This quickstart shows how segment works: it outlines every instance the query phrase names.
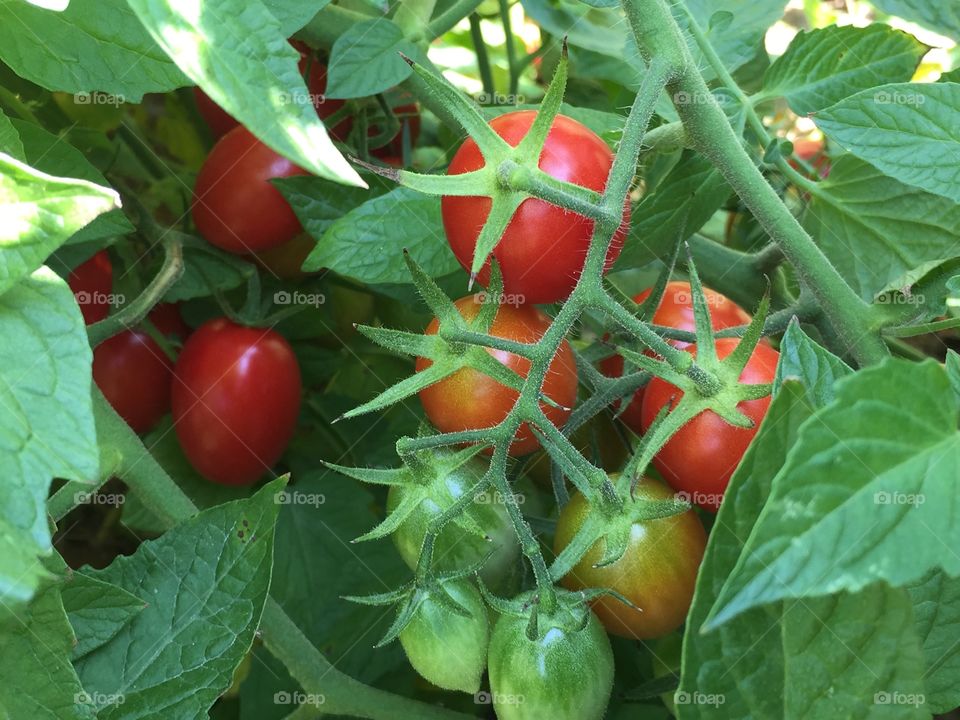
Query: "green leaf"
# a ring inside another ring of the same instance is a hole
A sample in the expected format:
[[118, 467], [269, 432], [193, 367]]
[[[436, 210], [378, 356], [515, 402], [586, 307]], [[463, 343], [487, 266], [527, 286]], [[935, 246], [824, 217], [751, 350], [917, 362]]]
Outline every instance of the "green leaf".
[[[0, 717], [7, 719], [28, 718], [32, 720], [94, 720], [96, 715], [72, 666], [69, 659], [74, 638], [61, 598], [58, 584], [50, 584], [36, 596], [30, 604], [14, 614], [5, 609], [0, 615], [0, 635], [3, 639], [0, 649], [0, 674], [3, 678], [0, 688]], [[51, 571], [59, 574], [67, 570], [61, 558], [57, 556], [48, 563]]]
[[272, 14], [278, 21], [285, 36], [290, 36], [302, 28], [322, 9], [332, 0], [271, 0], [266, 4]]
[[94, 578], [116, 585], [133, 594], [148, 599], [150, 604], [106, 644], [79, 659], [75, 665], [86, 689], [95, 699], [116, 695], [124, 698], [121, 704], [107, 705], [95, 701], [99, 719], [202, 717], [232, 682], [233, 673], [252, 645], [270, 584], [275, 523], [280, 505], [274, 499], [285, 483], [282, 479], [267, 484], [250, 499], [230, 502], [202, 512], [156, 539], [143, 542], [132, 556], [119, 556], [106, 569], [86, 571]]
[[[723, 717], [757, 720], [779, 720], [786, 717], [856, 717], [867, 707], [875, 708], [883, 693], [922, 695], [920, 651], [906, 592], [876, 584], [856, 594], [841, 593], [827, 598], [805, 599], [802, 603], [776, 602], [752, 608], [705, 635], [698, 631], [738, 558], [751, 550], [744, 545], [769, 496], [771, 481], [784, 465], [802, 427], [815, 411], [810, 394], [798, 382], [787, 380], [773, 401], [756, 437], [732, 479], [710, 537], [684, 639], [682, 676], [678, 697], [696, 697], [700, 701], [678, 705], [681, 718], [714, 718], [719, 707], [708, 698], [722, 698]], [[899, 717], [920, 717], [918, 708], [895, 706]]]
[[887, 83], [909, 81], [928, 48], [911, 35], [883, 24], [875, 24], [864, 28], [832, 26], [798, 34], [783, 55], [774, 62], [765, 75], [762, 96], [785, 96], [793, 110], [800, 115], [816, 112], [860, 91]]
[[929, 2], [929, 0], [872, 0], [872, 4], [882, 11], [922, 25], [935, 32], [949, 36], [956, 41], [960, 41], [960, 8], [953, 2]]
[[[623, 21], [622, 14], [616, 8], [600, 9], [572, 0], [561, 0], [554, 2], [547, 0], [522, 0], [524, 12], [542, 28], [555, 37], [566, 37], [569, 44], [615, 58], [624, 58], [629, 35], [628, 28]], [[635, 48], [631, 35], [630, 43]]]
[[[746, 3], [741, 0], [686, 0], [684, 8], [671, 6], [682, 28], [688, 28], [688, 12], [702, 30], [727, 69], [732, 72], [755, 57], [757, 48], [767, 29], [783, 16], [786, 0], [756, 0]], [[688, 43], [699, 67], [706, 70], [707, 80], [713, 77], [706, 60], [691, 37]], [[733, 17], [729, 22], [711, 25], [711, 19], [721, 12]]]
[[338, 182], [363, 186], [362, 180], [334, 146], [310, 102], [292, 101], [309, 95], [297, 66], [298, 53], [288, 42], [278, 22], [260, 0], [210, 0], [197, 4], [177, 2], [173, 0], [128, 0], [129, 4], [153, 37], [188, 77], [201, 86], [208, 96], [270, 147], [312, 173]]
[[[373, 646], [390, 625], [391, 613], [383, 609], [341, 601], [341, 597], [383, 592], [396, 588], [409, 580], [410, 574], [391, 542], [359, 543], [352, 542], [383, 517], [383, 509], [370, 493], [356, 483], [333, 472], [300, 474], [300, 480], [286, 491], [292, 501], [282, 507], [278, 522], [272, 596], [310, 640], [336, 663], [338, 669], [364, 682], [373, 682], [406, 663], [399, 645], [374, 651]], [[243, 704], [248, 700], [269, 706], [274, 692], [295, 689], [296, 685], [276, 685], [275, 675], [264, 667], [255, 665], [251, 673], [255, 686], [264, 683], [272, 687], [268, 695], [264, 689], [255, 693], [258, 697], [243, 696]], [[250, 717], [273, 717], [272, 713], [251, 712]]]
[[[63, 138], [47, 131], [37, 125], [14, 119], [13, 124], [22, 142], [25, 162], [40, 171], [55, 176], [82, 179], [104, 187], [109, 187], [109, 183], [99, 170], [97, 170], [81, 152]], [[99, 216], [69, 239], [69, 243], [89, 242], [132, 232], [134, 228], [121, 210], [117, 208]]]
[[401, 53], [421, 64], [428, 62], [418, 46], [404, 37], [399, 27], [389, 19], [382, 17], [353, 24], [337, 38], [332, 48], [328, 68], [327, 95], [332, 98], [355, 98], [369, 96], [387, 90], [404, 81], [412, 72], [411, 66], [400, 57]]
[[816, 407], [823, 407], [835, 399], [835, 384], [837, 380], [850, 374], [854, 371], [840, 358], [811, 339], [801, 328], [799, 322], [793, 320], [787, 330], [780, 344], [780, 357], [774, 382], [774, 396], [778, 393], [787, 379], [796, 379], [802, 384], [812, 405]]
[[907, 586], [914, 607], [915, 629], [921, 641], [927, 667], [924, 677], [927, 709], [935, 713], [945, 713], [960, 705], [960, 689], [956, 682], [960, 667], [960, 579], [949, 577], [941, 571], [931, 571], [922, 579]]
[[956, 256], [956, 239], [960, 233], [960, 206], [948, 199], [899, 182], [869, 164], [850, 156], [842, 156], [832, 166], [830, 176], [817, 185], [802, 222], [832, 263], [863, 299], [871, 301], [882, 292], [908, 287], [936, 266]]
[[633, 213], [630, 233], [617, 264], [619, 269], [639, 266], [670, 253], [681, 242], [696, 233], [724, 203], [732, 191], [718, 170], [701, 155], [689, 151], [684, 153], [680, 161], [658, 185], [655, 190], [644, 197]]
[[0, 296], [0, 417], [0, 543], [0, 601], [8, 605], [29, 600], [45, 573], [35, 559], [52, 551], [45, 506], [51, 481], [53, 477], [91, 482], [97, 476], [99, 459], [91, 405], [91, 353], [79, 310], [66, 283], [45, 267]]
[[304, 264], [304, 269], [311, 270], [327, 267], [342, 275], [368, 283], [410, 283], [410, 277], [402, 260], [402, 252], [406, 248], [414, 260], [433, 278], [453, 272], [459, 265], [443, 234], [439, 198], [425, 195], [408, 188], [399, 187], [386, 194], [369, 200], [334, 222], [319, 240], [317, 246]]
[[748, 541], [746, 549], [715, 604], [709, 624], [715, 627], [751, 608], [779, 600], [827, 595], [843, 590], [855, 591], [880, 580], [897, 587], [917, 580], [932, 568], [941, 567], [950, 574], [960, 573], [957, 556], [942, 549], [960, 543], [960, 527], [952, 511], [960, 470], [960, 436], [957, 431], [958, 403], [942, 365], [931, 360], [921, 363], [892, 359], [838, 382], [836, 400], [805, 424], [787, 464], [774, 480], [771, 496]]
[[861, 92], [817, 113], [815, 122], [832, 139], [858, 157], [873, 165], [883, 173], [905, 184], [917, 187], [960, 203], [960, 165], [945, 159], [956, 157], [960, 149], [960, 83], [919, 84], [914, 82], [886, 85]]
[[[272, 181], [293, 209], [305, 230], [314, 238], [320, 240], [334, 222], [373, 197], [384, 194], [389, 189], [383, 179], [376, 177], [369, 179], [370, 190], [342, 185], [319, 178], [307, 176], [295, 176], [293, 177], [276, 179]], [[320, 268], [307, 265], [312, 269]]]
[[52, 176], [37, 170], [7, 155], [0, 153], [0, 293], [4, 292], [22, 278], [40, 267], [47, 257], [72, 235], [103, 213], [119, 206], [119, 197], [115, 192], [87, 181]]
[[80, 571], [69, 574], [61, 589], [63, 604], [77, 640], [70, 655], [74, 660], [100, 647], [117, 635], [147, 605], [143, 600], [120, 587], [96, 579]]
[[184, 273], [164, 296], [164, 302], [177, 302], [210, 295], [213, 290], [223, 291], [234, 288], [244, 283], [256, 270], [255, 266], [247, 259], [220, 250], [201, 238], [181, 235], [183, 247]]
[[0, 153], [4, 153], [13, 157], [18, 160], [26, 161], [23, 145], [16, 129], [10, 119], [0, 110]]
[[190, 83], [146, 32], [125, 0], [72, 0], [63, 12], [53, 12], [30, 5], [20, 0], [0, 0], [0, 58], [22, 77], [48, 89], [80, 94], [76, 100], [79, 104], [91, 99], [87, 92], [96, 91], [108, 94], [110, 102], [140, 102], [145, 93], [168, 91]]

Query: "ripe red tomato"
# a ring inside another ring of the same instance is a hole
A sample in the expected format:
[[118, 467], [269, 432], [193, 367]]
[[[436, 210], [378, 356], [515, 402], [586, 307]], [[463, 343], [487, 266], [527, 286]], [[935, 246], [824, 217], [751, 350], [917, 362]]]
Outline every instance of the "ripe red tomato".
[[[825, 148], [823, 139], [803, 138], [799, 138], [792, 141], [795, 155], [802, 160], [812, 165], [818, 172], [821, 178], [825, 178], [829, 175], [831, 167], [829, 158], [824, 152]], [[789, 161], [791, 165], [796, 169], [800, 169], [795, 161]]]
[[[741, 402], [737, 408], [755, 422], [754, 428], [741, 428], [730, 425], [712, 411], [706, 410], [686, 424], [667, 442], [654, 459], [654, 464], [660, 473], [676, 490], [688, 493], [692, 502], [708, 510], [716, 511], [731, 477], [756, 433], [770, 403], [770, 396], [760, 399]], [[672, 408], [683, 395], [676, 387], [659, 378], [653, 378], [644, 392], [641, 415], [643, 432], [647, 430], [662, 407], [673, 400]], [[757, 346], [740, 377], [741, 382], [752, 384], [771, 383], [774, 378], [779, 357], [779, 352], [762, 343]], [[717, 355], [722, 360], [738, 345], [739, 339], [728, 338], [716, 340]], [[686, 351], [696, 354], [696, 346], [689, 346]]]
[[[618, 561], [603, 567], [594, 567], [603, 555], [603, 543], [599, 540], [561, 582], [573, 592], [589, 588], [610, 588], [632, 601], [639, 611], [610, 596], [602, 596], [591, 605], [608, 633], [635, 639], [649, 639], [669, 634], [683, 623], [691, 604], [698, 571], [706, 546], [706, 533], [696, 513], [691, 509], [679, 515], [633, 523], [629, 543], [625, 553]], [[558, 554], [569, 544], [593, 510], [580, 492], [573, 495], [559, 515], [553, 550]], [[656, 480], [645, 478], [638, 485], [634, 494], [626, 502], [651, 501], [672, 498], [676, 492]]]
[[[109, 403], [131, 428], [139, 434], [149, 431], [170, 409], [171, 383], [173, 363], [151, 336], [141, 328], [124, 331], [103, 342], [94, 350], [92, 368], [93, 378]], [[159, 333], [184, 339], [189, 332], [175, 304], [160, 304], [149, 315]]]
[[[409, 103], [392, 108], [394, 113], [401, 124], [400, 129], [391, 141], [381, 147], [370, 150], [371, 154], [389, 164], [402, 166], [403, 148], [403, 123], [407, 124], [409, 128], [410, 143], [411, 148], [415, 146], [420, 134], [421, 120], [419, 106], [415, 103]], [[368, 131], [368, 137], [375, 137], [380, 131], [377, 125], [373, 124]]]
[[[290, 44], [301, 54], [298, 67], [302, 75], [306, 71], [309, 62], [309, 71], [305, 79], [310, 99], [321, 119], [325, 119], [344, 106], [345, 101], [325, 98], [327, 67], [315, 59], [310, 59], [311, 49], [302, 42], [291, 40]], [[218, 105], [197, 86], [193, 90], [198, 111], [209, 127], [214, 139], [218, 139], [241, 124]], [[333, 137], [341, 141], [346, 139], [352, 124], [350, 119], [346, 118], [335, 127], [328, 130]]]
[[[652, 317], [651, 323], [692, 332], [696, 329], [692, 301], [692, 291], [689, 283], [680, 281], [667, 283], [660, 303]], [[721, 293], [705, 287], [704, 291], [711, 319], [711, 325], [715, 331], [750, 323], [751, 315]], [[620, 415], [621, 420], [636, 433], [640, 434], [643, 430], [641, 412], [644, 388], [640, 388], [636, 392], [629, 405]], [[601, 361], [600, 370], [609, 377], [619, 377], [623, 374], [624, 362], [622, 356], [616, 355]], [[649, 296], [653, 288], [648, 288], [633, 298], [636, 303], [643, 303]], [[690, 343], [678, 341], [669, 341], [676, 347], [685, 349]]]
[[136, 433], [144, 433], [152, 428], [170, 408], [170, 381], [173, 364], [154, 340], [143, 330], [125, 330], [100, 344], [94, 351], [92, 368], [93, 379], [113, 408]]
[[194, 221], [201, 235], [212, 244], [233, 253], [253, 253], [284, 244], [302, 231], [300, 222], [282, 195], [268, 180], [275, 178], [307, 174], [304, 170], [265, 145], [244, 127], [237, 127], [218, 141], [206, 159], [196, 180], [192, 210]]
[[196, 330], [185, 343], [174, 370], [172, 406], [175, 429], [184, 453], [196, 470], [209, 480], [226, 485], [252, 484], [277, 462], [293, 435], [299, 410], [301, 386], [300, 370], [292, 349], [284, 338], [272, 330], [238, 325], [225, 318], [217, 318], [206, 323]]
[[[527, 303], [549, 303], [562, 300], [570, 294], [582, 270], [594, 225], [593, 221], [538, 199], [531, 198], [524, 201], [515, 213], [493, 253], [502, 269], [505, 293], [521, 295]], [[599, 191], [603, 190], [614, 157], [607, 145], [587, 127], [563, 115], [558, 115], [550, 131], [538, 166], [553, 177]], [[485, 197], [447, 197], [442, 198], [442, 216], [447, 239], [458, 260], [465, 269], [470, 269], [477, 239], [489, 213], [491, 200]], [[535, 119], [535, 111], [518, 111], [501, 115], [490, 122], [490, 126], [511, 146], [518, 145]], [[476, 142], [468, 138], [455, 154], [447, 173], [454, 175], [477, 170], [485, 165]], [[606, 270], [610, 268], [620, 253], [629, 227], [630, 210], [628, 200], [624, 208], [623, 223], [615, 235], [606, 258]], [[489, 263], [479, 274], [480, 283], [487, 284], [489, 277]]]
[[[453, 432], [492, 427], [504, 419], [515, 404], [518, 393], [473, 368], [463, 368], [452, 375], [421, 391], [419, 395], [428, 418], [441, 432]], [[492, 336], [527, 343], [537, 342], [550, 326], [550, 319], [534, 307], [527, 305], [501, 305], [489, 331]], [[577, 374], [572, 347], [564, 340], [553, 359], [544, 380], [541, 392], [565, 408], [573, 408], [577, 393]], [[519, 456], [534, 451], [540, 442], [525, 422], [518, 430], [510, 449], [510, 455]], [[523, 377], [529, 372], [529, 361], [511, 353], [487, 349], [493, 357]], [[470, 295], [457, 301], [456, 308], [467, 321], [476, 316], [482, 306], [479, 295]], [[543, 405], [544, 412], [553, 425], [560, 426], [569, 418], [570, 410]], [[433, 363], [428, 358], [417, 358], [416, 371], [423, 371]], [[439, 324], [436, 318], [426, 327], [425, 334], [436, 334]]]
[[73, 270], [68, 277], [68, 284], [73, 293], [78, 304], [85, 324], [89, 325], [102, 320], [108, 316], [110, 308], [109, 303], [109, 297], [112, 291], [112, 264], [106, 251], [101, 250]]

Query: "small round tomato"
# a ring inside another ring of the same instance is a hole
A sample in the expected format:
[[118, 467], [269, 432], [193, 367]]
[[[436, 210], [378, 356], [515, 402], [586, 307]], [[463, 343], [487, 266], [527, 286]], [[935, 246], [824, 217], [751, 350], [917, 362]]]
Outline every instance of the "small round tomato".
[[[519, 396], [517, 391], [507, 387], [480, 371], [467, 367], [420, 391], [419, 395], [427, 416], [437, 429], [446, 433], [494, 427], [507, 416]], [[566, 421], [575, 402], [577, 391], [577, 373], [572, 349], [565, 339], [550, 364], [541, 389], [544, 394], [562, 407], [542, 405], [546, 417], [558, 427]], [[499, 307], [489, 332], [492, 336], [524, 343], [535, 343], [543, 337], [550, 325], [549, 318], [531, 305], [504, 305]], [[534, 451], [540, 442], [525, 422], [520, 427], [510, 448], [510, 455], [519, 456]], [[494, 358], [523, 377], [529, 373], [529, 360], [507, 352], [487, 349]], [[457, 309], [466, 320], [471, 321], [482, 307], [482, 294], [463, 297], [456, 302]], [[417, 358], [416, 369], [419, 373], [433, 364], [429, 359]], [[425, 334], [436, 334], [440, 323], [436, 318], [426, 327]]]
[[[505, 506], [500, 498], [488, 493], [477, 500], [464, 511], [465, 517], [481, 528], [489, 539], [468, 532], [453, 522], [447, 523], [436, 537], [431, 566], [440, 571], [450, 571], [473, 566], [488, 557], [481, 572], [483, 579], [490, 585], [497, 585], [514, 567], [520, 555], [519, 542]], [[406, 564], [413, 570], [417, 567], [423, 542], [431, 522], [441, 515], [483, 477], [487, 467], [481, 462], [473, 459], [451, 472], [437, 473], [425, 496], [410, 513], [393, 536], [395, 544]], [[390, 486], [387, 503], [387, 513], [393, 513], [411, 490], [402, 485]]]
[[[408, 125], [411, 148], [415, 146], [420, 134], [421, 121], [419, 107], [415, 102], [394, 107], [393, 111], [400, 123], [400, 128], [395, 136], [386, 144], [370, 151], [371, 155], [380, 159], [387, 163], [402, 166], [403, 148], [403, 128], [404, 124]], [[375, 137], [380, 131], [378, 126], [374, 124], [368, 129], [368, 136]]]
[[[674, 281], [667, 284], [660, 302], [651, 319], [653, 324], [691, 332], [695, 331], [695, 321], [692, 300], [692, 291], [689, 282]], [[703, 287], [711, 320], [712, 329], [717, 331], [750, 323], [751, 315], [724, 295], [709, 288]], [[637, 434], [643, 432], [641, 414], [644, 387], [636, 391], [632, 400], [619, 416], [622, 421]], [[601, 372], [609, 377], [618, 377], [623, 374], [624, 362], [622, 356], [616, 355], [606, 359], [600, 363]], [[653, 291], [651, 287], [634, 296], [633, 301], [639, 304], [645, 301]], [[685, 348], [691, 344], [682, 341], [670, 340], [671, 344], [678, 348]], [[653, 356], [648, 350], [647, 355]]]
[[112, 264], [106, 250], [101, 250], [73, 270], [68, 277], [68, 284], [79, 306], [85, 324], [89, 325], [104, 319], [108, 316], [110, 308], [110, 295], [112, 291]]
[[[821, 178], [825, 178], [829, 175], [831, 167], [830, 162], [830, 158], [824, 153], [825, 148], [823, 138], [808, 138], [799, 138], [792, 141], [795, 156], [803, 161], [811, 164], [818, 172]], [[788, 161], [795, 169], [799, 169], [798, 164], [793, 161]]]
[[225, 318], [216, 318], [199, 327], [185, 343], [175, 366], [172, 394], [172, 411], [177, 436], [186, 456], [196, 470], [209, 480], [226, 485], [241, 485], [253, 483], [273, 466], [283, 453], [294, 432], [300, 405], [301, 381], [299, 366], [291, 347], [283, 337], [269, 329], [241, 326]]
[[604, 715], [612, 689], [614, 674], [614, 661], [610, 643], [596, 616], [582, 605], [574, 609], [562, 607], [554, 616], [542, 611], [538, 613], [535, 638], [531, 639], [526, 635], [531, 622], [528, 617], [505, 614], [498, 619], [491, 636], [488, 662], [490, 683], [497, 720], [600, 720]]
[[[94, 381], [113, 408], [132, 429], [139, 434], [147, 432], [170, 410], [171, 383], [173, 363], [153, 338], [143, 329], [124, 330], [100, 344], [93, 352], [92, 374]], [[151, 311], [149, 318], [162, 335], [186, 338], [189, 330], [183, 321], [176, 304], [160, 304]]]
[[[770, 397], [740, 402], [738, 409], [756, 423], [753, 428], [741, 428], [729, 424], [710, 409], [696, 416], [679, 430], [661, 449], [653, 461], [656, 468], [672, 487], [689, 495], [691, 501], [703, 508], [715, 512], [718, 508], [730, 479], [756, 433], [770, 403]], [[642, 420], [644, 433], [662, 408], [672, 401], [671, 407], [675, 406], [683, 394], [678, 388], [659, 378], [653, 378], [647, 387], [642, 404]], [[741, 382], [749, 384], [772, 383], [780, 354], [762, 342], [755, 348], [740, 377]], [[717, 356], [722, 359], [729, 355], [739, 343], [737, 338], [716, 339]], [[686, 351], [696, 354], [696, 346], [689, 346]]]
[[[617, 561], [604, 567], [594, 567], [603, 555], [603, 541], [598, 541], [562, 581], [563, 586], [575, 591], [591, 588], [608, 588], [621, 594], [640, 610], [634, 609], [608, 594], [594, 601], [593, 609], [609, 633], [633, 639], [648, 639], [663, 636], [679, 627], [684, 621], [692, 601], [697, 574], [706, 546], [706, 533], [696, 513], [689, 510], [679, 515], [633, 523], [626, 553]], [[554, 543], [554, 551], [558, 554], [569, 544], [593, 510], [583, 495], [577, 492], [560, 513]], [[628, 503], [669, 499], [676, 493], [661, 482], [645, 478], [637, 486]]]
[[254, 253], [284, 244], [302, 231], [300, 222], [282, 195], [268, 180], [306, 174], [304, 170], [271, 149], [243, 127], [237, 127], [218, 141], [206, 159], [196, 179], [192, 211], [194, 221], [201, 235], [213, 245], [233, 253]]
[[[493, 252], [502, 272], [505, 293], [522, 296], [527, 303], [551, 303], [565, 299], [573, 289], [582, 271], [593, 230], [593, 221], [542, 200], [529, 197], [518, 208]], [[581, 123], [558, 114], [549, 133], [539, 161], [539, 168], [555, 178], [600, 191], [604, 189], [613, 158], [610, 148], [594, 133]], [[472, 264], [475, 245], [491, 207], [490, 197], [442, 197], [442, 216], [447, 239], [460, 264], [469, 271]], [[501, 115], [490, 122], [490, 126], [511, 146], [517, 146], [530, 128], [536, 115], [535, 111], [518, 111]], [[477, 145], [472, 139], [467, 139], [456, 153], [447, 174], [456, 175], [481, 169], [485, 163]], [[630, 211], [628, 200], [624, 206], [623, 222], [614, 237], [607, 255], [605, 269], [610, 269], [621, 251], [629, 226]], [[479, 273], [479, 281], [485, 285], [489, 279], [489, 261]]]
[[[463, 579], [448, 581], [431, 590], [419, 606], [409, 623], [400, 633], [400, 642], [413, 668], [428, 681], [443, 689], [474, 693], [479, 690], [483, 672], [486, 666], [489, 637], [489, 623], [486, 608], [479, 591], [473, 583]], [[447, 603], [453, 601], [469, 612], [467, 617], [456, 613], [434, 598], [434, 593], [447, 593]]]
[[281, 245], [256, 253], [252, 258], [270, 273], [283, 280], [301, 280], [309, 274], [302, 270], [302, 265], [316, 245], [316, 241], [308, 234], [304, 232], [297, 235], [292, 239]]

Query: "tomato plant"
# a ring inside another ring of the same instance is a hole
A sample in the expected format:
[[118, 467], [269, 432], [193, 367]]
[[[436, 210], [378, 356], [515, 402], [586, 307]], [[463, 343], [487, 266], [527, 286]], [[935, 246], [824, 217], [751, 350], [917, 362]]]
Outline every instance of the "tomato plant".
[[[494, 254], [503, 274], [505, 291], [531, 303], [549, 303], [564, 299], [572, 290], [582, 269], [594, 224], [588, 218], [573, 216], [560, 208], [538, 199], [527, 199], [519, 206], [496, 247]], [[588, 128], [572, 119], [559, 114], [551, 127], [539, 161], [539, 167], [550, 176], [597, 191], [603, 189], [613, 158], [608, 146]], [[442, 203], [444, 229], [453, 252], [463, 267], [469, 270], [479, 233], [490, 211], [490, 202], [478, 197], [444, 196]], [[520, 111], [501, 115], [490, 122], [491, 128], [510, 145], [516, 146], [531, 127], [536, 113], [530, 111]], [[447, 172], [453, 176], [474, 171], [484, 166], [484, 158], [475, 142], [469, 139], [458, 149]], [[629, 204], [625, 204], [623, 222], [608, 250], [604, 267], [609, 269], [620, 253], [630, 218]], [[485, 266], [478, 277], [485, 286], [489, 280], [489, 267]]]
[[[592, 587], [613, 589], [632, 603], [632, 607], [615, 598], [607, 596], [598, 598], [592, 607], [609, 633], [629, 638], [642, 639], [661, 637], [678, 628], [684, 622], [692, 600], [696, 579], [706, 543], [706, 534], [696, 514], [690, 510], [682, 514], [633, 524], [628, 545], [623, 556], [612, 564], [596, 567], [603, 555], [600, 545], [595, 545], [563, 580], [564, 585], [573, 591]], [[593, 510], [582, 494], [575, 494], [560, 514], [553, 548], [558, 554], [568, 545]], [[663, 500], [675, 494], [668, 487], [652, 479], [644, 479], [639, 484], [632, 502], [639, 498], [643, 500]]]
[[207, 479], [226, 485], [242, 485], [252, 483], [269, 471], [282, 454], [293, 434], [300, 406], [301, 378], [297, 361], [288, 343], [272, 330], [238, 325], [224, 318], [217, 318], [204, 324], [193, 333], [185, 344], [175, 366], [172, 390], [172, 409], [177, 436], [190, 463]]
[[[516, 400], [517, 392], [473, 368], [465, 368], [420, 391], [420, 398], [428, 418], [440, 430], [446, 432], [492, 427], [504, 418]], [[562, 425], [576, 400], [577, 376], [572, 350], [564, 340], [551, 362], [541, 389], [542, 393], [557, 404], [543, 407], [544, 415], [555, 425]], [[493, 336], [517, 342], [537, 342], [549, 326], [549, 319], [543, 313], [529, 305], [501, 305], [488, 332]], [[518, 428], [509, 453], [517, 456], [529, 453], [538, 448], [539, 442], [528, 425], [524, 424]], [[490, 354], [499, 362], [524, 377], [530, 362], [512, 353], [491, 350]], [[467, 296], [457, 301], [456, 309], [467, 322], [475, 317], [482, 305], [479, 296]], [[440, 322], [435, 318], [424, 331], [426, 335], [437, 334]], [[428, 359], [418, 358], [416, 369], [420, 373], [432, 365]]]
[[960, 564], [947, 549], [960, 539], [954, 504], [960, 419], [960, 198], [953, 159], [960, 140], [959, 24], [949, 5], [895, 0], [772, 2], [465, 0], [187, 2], [14, 0], [0, 4], [0, 678], [0, 717], [69, 719], [354, 717], [369, 720], [740, 718], [952, 717], [960, 705]]

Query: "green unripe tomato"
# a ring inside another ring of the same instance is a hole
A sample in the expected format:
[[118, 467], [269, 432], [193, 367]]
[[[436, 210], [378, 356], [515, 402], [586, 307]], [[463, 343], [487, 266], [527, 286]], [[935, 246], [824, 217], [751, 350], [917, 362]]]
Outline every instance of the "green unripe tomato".
[[477, 587], [467, 580], [454, 580], [444, 584], [438, 592], [445, 592], [457, 603], [471, 613], [469, 617], [461, 616], [428, 596], [417, 609], [413, 618], [400, 634], [399, 639], [411, 664], [426, 680], [443, 689], [474, 693], [478, 691], [486, 664], [489, 639], [489, 626], [486, 608]]
[[[462, 569], [478, 563], [493, 551], [481, 572], [484, 581], [493, 586], [512, 569], [519, 557], [519, 543], [502, 499], [489, 491], [464, 512], [492, 539], [487, 540], [476, 534], [471, 534], [453, 522], [447, 523], [434, 541], [433, 568], [440, 571]], [[485, 465], [478, 461], [470, 461], [444, 476], [438, 475], [424, 498], [393, 535], [395, 543], [403, 559], [412, 570], [416, 568], [424, 538], [431, 522], [478, 482], [485, 472]], [[403, 486], [391, 486], [387, 502], [387, 512], [393, 512], [400, 503], [406, 492], [416, 491]]]
[[[584, 606], [572, 610], [561, 610], [553, 617], [541, 612], [538, 618], [537, 638], [531, 641], [527, 636], [528, 618], [502, 614], [491, 636], [488, 664], [492, 698], [498, 720], [600, 720], [604, 715], [612, 689], [614, 674], [614, 658], [608, 638], [595, 615]], [[583, 627], [583, 614], [576, 618], [575, 613], [584, 613], [588, 616]]]

